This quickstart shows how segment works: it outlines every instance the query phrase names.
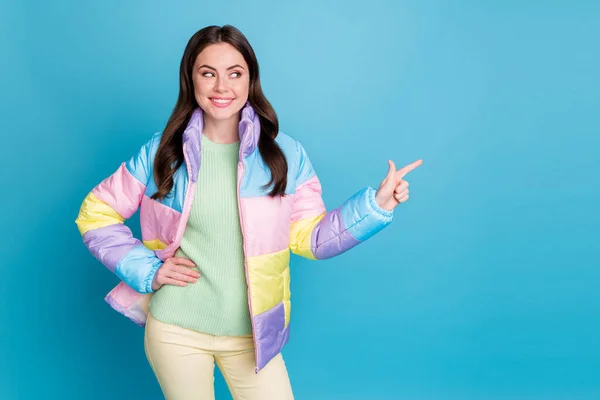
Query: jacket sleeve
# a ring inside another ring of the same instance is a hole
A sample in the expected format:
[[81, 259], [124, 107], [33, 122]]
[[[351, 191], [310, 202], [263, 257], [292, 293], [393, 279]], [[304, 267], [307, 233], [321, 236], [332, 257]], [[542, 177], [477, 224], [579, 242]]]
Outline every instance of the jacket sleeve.
[[157, 257], [153, 251], [149, 249], [133, 236], [130, 228], [125, 225], [124, 221], [132, 216], [140, 206], [147, 185], [152, 176], [152, 161], [151, 153], [158, 140], [159, 135], [155, 134], [129, 161], [123, 162], [115, 172], [100, 183], [87, 195], [82, 204], [76, 222], [83, 239], [84, 244], [97, 259], [129, 286], [138, 292], [143, 293], [152, 292], [151, 284], [156, 271], [162, 264], [162, 260]]
[[393, 212], [381, 208], [376, 202], [375, 198], [376, 190], [370, 187], [363, 188], [334, 210], [327, 212], [322, 199], [322, 189], [318, 178], [304, 149], [299, 143], [297, 147], [298, 173], [296, 180], [296, 189], [294, 197], [290, 233], [290, 249], [293, 253], [309, 259], [325, 259], [333, 257], [346, 251], [369, 238], [391, 223], [393, 216]]

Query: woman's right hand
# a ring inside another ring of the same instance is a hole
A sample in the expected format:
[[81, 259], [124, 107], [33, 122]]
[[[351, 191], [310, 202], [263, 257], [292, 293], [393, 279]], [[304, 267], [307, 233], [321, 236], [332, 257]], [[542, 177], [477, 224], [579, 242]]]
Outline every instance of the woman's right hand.
[[200, 273], [191, 269], [196, 266], [191, 260], [180, 257], [170, 257], [158, 269], [153, 279], [152, 285], [152, 289], [156, 291], [165, 284], [184, 287], [188, 285], [188, 283], [195, 283], [200, 276]]

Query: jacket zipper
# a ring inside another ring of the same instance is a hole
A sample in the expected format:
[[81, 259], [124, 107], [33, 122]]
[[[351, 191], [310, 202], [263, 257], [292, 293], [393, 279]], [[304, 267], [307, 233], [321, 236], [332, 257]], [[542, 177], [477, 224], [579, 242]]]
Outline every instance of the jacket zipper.
[[[251, 321], [255, 351], [255, 373], [258, 374], [258, 366], [259, 350], [257, 344], [255, 326], [252, 310], [251, 290], [248, 267], [246, 245], [242, 207], [241, 202], [241, 184], [244, 173], [244, 167], [242, 157], [241, 153], [238, 163], [238, 185], [237, 189], [238, 211], [240, 219], [240, 224], [243, 241], [244, 262], [246, 282], [247, 284], [247, 292], [249, 311]], [[243, 151], [240, 145], [240, 153]]]
[[177, 228], [175, 239], [172, 243], [158, 253], [156, 255], [164, 261], [163, 256], [169, 252], [175, 247], [179, 246], [184, 230], [186, 224], [189, 217], [189, 213], [195, 192], [190, 190], [195, 186], [192, 181], [191, 167], [188, 161], [187, 152], [187, 142], [183, 146], [184, 161], [186, 166], [186, 170], [188, 175], [188, 186], [185, 193], [181, 218]]

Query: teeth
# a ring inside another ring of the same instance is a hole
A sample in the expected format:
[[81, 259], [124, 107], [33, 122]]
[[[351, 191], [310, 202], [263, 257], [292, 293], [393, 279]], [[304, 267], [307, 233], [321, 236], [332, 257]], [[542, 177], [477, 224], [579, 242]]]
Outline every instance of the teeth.
[[225, 104], [230, 102], [233, 100], [217, 99], [212, 99], [212, 101], [220, 104]]

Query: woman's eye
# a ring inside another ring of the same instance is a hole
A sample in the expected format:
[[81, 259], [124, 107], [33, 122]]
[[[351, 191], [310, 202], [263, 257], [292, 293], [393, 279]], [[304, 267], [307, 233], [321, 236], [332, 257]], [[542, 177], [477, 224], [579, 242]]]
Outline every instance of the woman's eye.
[[[216, 75], [212, 72], [207, 71], [200, 74], [204, 77], [213, 77]], [[230, 77], [235, 78], [239, 78], [241, 75], [241, 73], [239, 72], [234, 72], [230, 74]]]

